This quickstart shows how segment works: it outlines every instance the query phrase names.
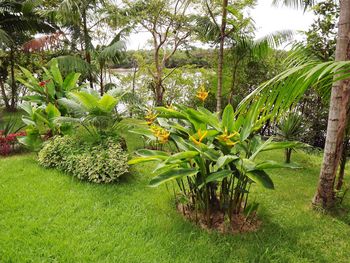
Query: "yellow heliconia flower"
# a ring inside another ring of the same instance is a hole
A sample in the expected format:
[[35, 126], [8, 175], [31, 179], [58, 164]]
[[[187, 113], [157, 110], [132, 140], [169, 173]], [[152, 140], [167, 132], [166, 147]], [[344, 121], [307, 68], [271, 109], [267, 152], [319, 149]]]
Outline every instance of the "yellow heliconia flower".
[[205, 90], [204, 86], [203, 85], [197, 93], [196, 97], [198, 98], [203, 102], [205, 101], [208, 96], [209, 92]]
[[148, 125], [152, 125], [155, 119], [157, 118], [158, 114], [153, 113], [152, 110], [148, 110], [148, 112], [146, 116], [145, 117], [146, 121]]
[[174, 106], [171, 104], [170, 104], [165, 107], [169, 109], [174, 109]]
[[230, 139], [232, 138], [238, 134], [238, 132], [236, 132], [229, 134], [227, 130], [227, 129], [226, 127], [223, 134], [218, 136], [217, 139], [222, 142], [223, 142], [227, 145], [229, 146], [233, 146], [239, 141], [234, 142]]
[[189, 136], [189, 139], [195, 143], [197, 145], [201, 144], [202, 140], [207, 136], [208, 132], [209, 131], [204, 131], [203, 134], [200, 128], [197, 132], [198, 138], [198, 140], [193, 137], [194, 136]]
[[165, 144], [167, 142], [168, 142], [170, 136], [170, 132], [163, 128], [155, 125], [152, 125], [150, 128], [152, 132], [157, 138], [160, 142], [160, 143]]

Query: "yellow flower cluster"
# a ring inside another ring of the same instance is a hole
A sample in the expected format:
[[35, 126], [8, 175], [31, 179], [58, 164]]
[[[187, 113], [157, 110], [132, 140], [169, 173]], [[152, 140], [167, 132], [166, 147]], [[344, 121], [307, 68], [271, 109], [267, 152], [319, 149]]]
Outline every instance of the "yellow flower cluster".
[[152, 125], [156, 118], [157, 118], [158, 114], [155, 114], [152, 110], [148, 110], [148, 112], [146, 116], [145, 117], [146, 121], [148, 125]]
[[193, 136], [189, 136], [189, 139], [195, 143], [197, 145], [201, 144], [202, 140], [205, 138], [208, 133], [208, 131], [204, 131], [203, 134], [200, 128], [195, 135], [198, 135], [198, 139], [197, 139]]
[[164, 144], [168, 142], [170, 134], [170, 132], [163, 128], [159, 126], [153, 125], [150, 128], [152, 132], [157, 138], [160, 142], [160, 143]]
[[205, 90], [204, 86], [203, 85], [197, 93], [196, 97], [198, 98], [203, 102], [205, 101], [208, 96], [209, 92]]
[[236, 132], [229, 134], [227, 130], [227, 128], [225, 128], [225, 130], [223, 134], [218, 136], [217, 139], [222, 142], [223, 142], [227, 145], [229, 146], [233, 146], [239, 141], [234, 142], [230, 139], [232, 138], [238, 134], [238, 132]]

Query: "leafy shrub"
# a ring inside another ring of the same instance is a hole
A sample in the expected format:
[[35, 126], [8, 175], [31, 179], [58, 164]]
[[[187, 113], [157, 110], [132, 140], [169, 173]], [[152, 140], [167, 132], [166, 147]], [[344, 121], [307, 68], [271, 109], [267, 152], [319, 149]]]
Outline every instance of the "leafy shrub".
[[119, 177], [127, 173], [128, 171], [127, 158], [127, 154], [123, 149], [119, 142], [117, 142], [111, 138], [106, 139], [97, 144], [92, 144], [75, 139], [74, 137], [65, 136], [63, 137], [56, 137], [46, 143], [39, 153], [38, 158], [40, 164], [47, 168], [56, 168], [73, 175], [82, 180], [85, 180], [97, 183], [109, 183], [118, 181]]
[[151, 139], [163, 144], [174, 143], [178, 149], [176, 152], [158, 151], [145, 149], [136, 151], [137, 156], [128, 162], [131, 164], [153, 161], [158, 163], [153, 172], [155, 177], [150, 181], [150, 186], [155, 186], [172, 181], [179, 187], [181, 199], [177, 201], [186, 207], [187, 211], [194, 211], [197, 219], [197, 211], [206, 217], [206, 225], [211, 226], [214, 218], [213, 214], [223, 213], [228, 216], [233, 225], [235, 217], [243, 212], [252, 213], [250, 212], [258, 207], [248, 206], [248, 197], [251, 185], [255, 183], [269, 189], [274, 189], [274, 185], [266, 170], [278, 168], [296, 168], [295, 165], [280, 163], [270, 160], [259, 161], [255, 158], [261, 153], [266, 151], [302, 146], [296, 142], [274, 142], [272, 137], [264, 141], [256, 133], [264, 123], [260, 120], [255, 121], [255, 117], [260, 113], [254, 109], [244, 115], [236, 116], [231, 105], [227, 106], [223, 112], [222, 118], [202, 107], [195, 109], [176, 104], [175, 108], [157, 107], [158, 114], [148, 117], [147, 122], [149, 126], [137, 127], [132, 130], [137, 133], [142, 133]]

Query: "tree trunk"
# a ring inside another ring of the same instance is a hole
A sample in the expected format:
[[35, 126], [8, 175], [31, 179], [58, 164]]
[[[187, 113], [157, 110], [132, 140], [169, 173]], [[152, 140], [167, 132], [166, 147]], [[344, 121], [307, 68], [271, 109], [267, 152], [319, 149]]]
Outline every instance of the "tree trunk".
[[[85, 8], [82, 13], [83, 25], [84, 43], [85, 56], [86, 62], [90, 65], [91, 65], [91, 61], [90, 46], [90, 42], [88, 33], [87, 22], [87, 16]], [[89, 79], [90, 84], [90, 88], [93, 89], [93, 79], [91, 71], [91, 69], [89, 69], [88, 79]]]
[[239, 61], [236, 61], [233, 66], [232, 72], [232, 76], [230, 92], [228, 99], [228, 103], [231, 104], [233, 104], [233, 98], [235, 90], [236, 84], [236, 78], [237, 72]]
[[161, 81], [157, 82], [156, 81], [155, 85], [156, 101], [156, 103], [155, 101], [156, 106], [163, 106], [164, 104], [163, 100], [164, 98], [164, 89], [162, 85]]
[[345, 173], [345, 168], [347, 160], [348, 148], [349, 147], [348, 138], [346, 138], [343, 144], [342, 155], [341, 154], [340, 167], [338, 177], [337, 185], [336, 186], [336, 190], [339, 191], [341, 190], [343, 183], [343, 181]]
[[291, 162], [291, 158], [292, 150], [291, 148], [287, 148], [286, 150], [285, 148], [285, 161], [286, 163], [290, 163]]
[[[334, 184], [337, 170], [339, 163], [345, 131], [347, 110], [350, 92], [349, 80], [335, 82], [332, 89], [328, 121], [326, 142], [323, 161], [317, 191], [313, 199], [313, 205], [322, 207], [325, 209], [331, 209], [334, 205], [334, 199], [335, 195], [334, 190]], [[340, 15], [338, 27], [338, 32], [336, 52], [336, 61], [342, 61], [349, 60], [350, 40], [350, 0], [342, 0], [340, 3]]]
[[105, 92], [104, 88], [103, 77], [103, 65], [100, 64], [100, 95], [103, 96]]
[[218, 77], [217, 94], [217, 101], [216, 110], [217, 112], [221, 112], [222, 108], [222, 95], [223, 77], [222, 73], [223, 69], [224, 59], [224, 44], [225, 38], [226, 24], [227, 12], [228, 0], [223, 0], [222, 5], [222, 19], [220, 31], [220, 42], [218, 58], [218, 74], [217, 79]]
[[6, 94], [5, 87], [4, 88], [4, 83], [0, 78], [0, 86], [2, 98], [4, 102], [6, 110], [8, 111], [12, 110], [11, 109], [8, 98]]
[[17, 92], [17, 88], [16, 84], [14, 68], [15, 68], [14, 53], [13, 47], [11, 47], [10, 52], [10, 67], [11, 85], [11, 98], [10, 111], [16, 111], [16, 104]]

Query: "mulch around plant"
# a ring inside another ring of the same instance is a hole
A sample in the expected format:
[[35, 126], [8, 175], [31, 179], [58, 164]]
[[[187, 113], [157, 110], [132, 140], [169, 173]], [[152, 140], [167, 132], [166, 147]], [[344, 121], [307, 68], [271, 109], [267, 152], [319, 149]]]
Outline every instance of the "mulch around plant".
[[198, 212], [196, 216], [196, 211], [188, 208], [188, 207], [181, 204], [177, 204], [177, 209], [179, 213], [188, 220], [198, 225], [203, 229], [210, 231], [214, 230], [221, 233], [230, 234], [239, 234], [244, 233], [255, 232], [261, 227], [262, 221], [258, 219], [256, 215], [252, 215], [247, 217], [243, 214], [233, 214], [230, 222], [228, 216], [225, 218], [224, 214], [220, 211], [211, 212], [210, 225], [207, 224], [206, 215]]

